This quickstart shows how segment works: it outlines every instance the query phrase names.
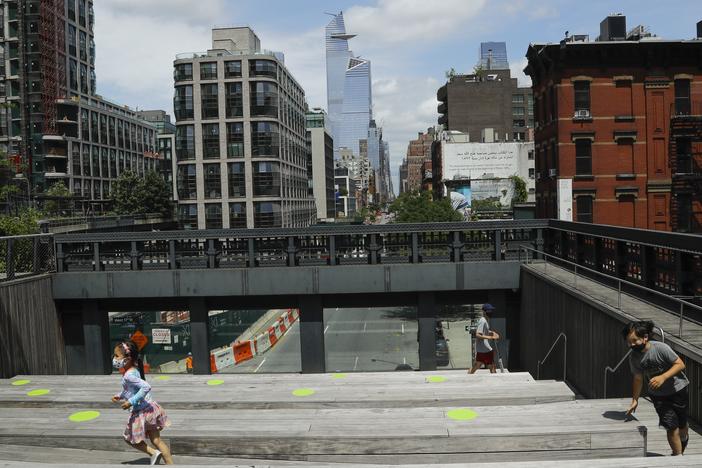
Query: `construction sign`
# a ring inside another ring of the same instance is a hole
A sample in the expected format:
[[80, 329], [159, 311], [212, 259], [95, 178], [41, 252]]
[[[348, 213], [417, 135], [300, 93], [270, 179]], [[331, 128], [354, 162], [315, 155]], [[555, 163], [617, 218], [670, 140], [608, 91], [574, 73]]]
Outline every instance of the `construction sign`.
[[141, 331], [137, 330], [130, 338], [130, 340], [134, 342], [137, 346], [140, 352], [146, 345], [147, 345], [149, 341], [148, 339]]

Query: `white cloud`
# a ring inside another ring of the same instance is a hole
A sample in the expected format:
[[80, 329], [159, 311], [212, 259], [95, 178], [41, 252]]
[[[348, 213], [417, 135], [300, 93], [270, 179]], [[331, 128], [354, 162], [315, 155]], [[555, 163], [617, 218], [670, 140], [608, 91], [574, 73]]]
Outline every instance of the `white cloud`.
[[345, 21], [348, 31], [355, 34], [359, 34], [359, 42], [363, 44], [383, 44], [403, 42], [410, 42], [415, 43], [432, 41], [438, 39], [445, 39], [456, 31], [466, 27], [466, 22], [476, 16], [487, 4], [487, 0], [442, 0], [438, 7], [432, 7], [424, 0], [379, 0], [375, 6], [353, 6], [344, 12]]
[[[110, 11], [114, 15], [131, 17], [144, 16], [156, 20], [174, 21], [178, 23], [198, 24], [204, 22], [215, 22], [224, 16], [227, 2], [223, 0], [199, 0], [195, 7], [192, 0], [108, 0], [94, 3], [96, 10]], [[159, 23], [157, 28], [151, 28], [158, 29], [166, 25]]]
[[519, 86], [524, 87], [531, 86], [531, 78], [525, 74], [523, 70], [528, 64], [528, 59], [525, 57], [517, 62], [512, 61], [510, 64], [511, 76], [518, 79]]

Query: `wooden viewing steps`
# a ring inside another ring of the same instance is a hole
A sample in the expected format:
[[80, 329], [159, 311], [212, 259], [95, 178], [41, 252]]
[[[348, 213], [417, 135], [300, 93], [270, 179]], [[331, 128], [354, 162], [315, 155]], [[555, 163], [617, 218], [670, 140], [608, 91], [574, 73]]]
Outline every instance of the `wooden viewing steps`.
[[[664, 431], [656, 429], [657, 419], [652, 405], [642, 401], [635, 421], [622, 421], [628, 399], [577, 400], [565, 384], [551, 381], [536, 381], [527, 373], [486, 374], [467, 375], [465, 371], [432, 372], [354, 373], [344, 374], [218, 375], [208, 376], [174, 375], [165, 381], [149, 375], [154, 397], [166, 408], [173, 425], [163, 432], [179, 464], [246, 466], [321, 466], [338, 463], [346, 466], [378, 464], [449, 465], [477, 467], [480, 462], [514, 466], [562, 466], [673, 466], [670, 458], [661, 459], [668, 463], [651, 465], [657, 458], [641, 458], [648, 454], [669, 454]], [[129, 415], [108, 401], [120, 388], [118, 376], [28, 376], [28, 385], [10, 385], [23, 377], [0, 381], [0, 467], [30, 466], [21, 462], [71, 466], [78, 464], [115, 465], [143, 460], [143, 456], [126, 445], [120, 437]], [[70, 414], [83, 410], [99, 410], [99, 418], [80, 423], [69, 421]], [[694, 433], [690, 446], [700, 452], [701, 438]], [[35, 389], [49, 389], [49, 394], [31, 397], [26, 394]], [[681, 466], [702, 466], [700, 455], [679, 458], [699, 462]], [[306, 396], [295, 396], [293, 391], [305, 388], [316, 392]], [[611, 458], [627, 458], [631, 464], [623, 464]], [[207, 385], [210, 380], [222, 381], [220, 385]], [[560, 465], [547, 465], [548, 459]]]

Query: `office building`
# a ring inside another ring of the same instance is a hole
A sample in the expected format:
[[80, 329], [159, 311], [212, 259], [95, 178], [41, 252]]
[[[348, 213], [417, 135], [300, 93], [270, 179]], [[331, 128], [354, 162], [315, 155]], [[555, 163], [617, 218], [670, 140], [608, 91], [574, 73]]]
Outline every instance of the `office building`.
[[316, 220], [314, 200], [308, 193], [306, 132], [304, 91], [285, 66], [282, 54], [261, 49], [259, 37], [248, 27], [212, 29], [212, 49], [205, 52], [179, 54], [174, 63], [175, 92], [174, 107], [176, 122], [175, 150], [178, 211], [182, 226], [188, 228], [229, 228], [306, 227]]
[[698, 40], [671, 40], [627, 34], [628, 39], [621, 40], [623, 16], [608, 17], [603, 23], [599, 41], [589, 41], [586, 35], [568, 37], [559, 43], [532, 44], [527, 51], [528, 66], [525, 70], [532, 78], [535, 101], [536, 191], [537, 216], [648, 229], [701, 232], [702, 218], [702, 82], [699, 59], [702, 54], [702, 42]]
[[438, 122], [446, 130], [468, 133], [471, 142], [483, 142], [482, 129], [493, 128], [498, 141], [525, 141], [531, 138], [530, 130], [533, 126], [533, 104], [531, 88], [520, 87], [516, 78], [512, 77], [506, 57], [506, 47], [504, 43], [482, 43], [479, 66], [473, 73], [451, 75], [437, 93], [439, 118]]
[[328, 115], [322, 109], [315, 109], [306, 113], [306, 123], [309, 158], [309, 182], [315, 201], [317, 213], [317, 219], [324, 220], [332, 220], [336, 217], [333, 142], [328, 122]]

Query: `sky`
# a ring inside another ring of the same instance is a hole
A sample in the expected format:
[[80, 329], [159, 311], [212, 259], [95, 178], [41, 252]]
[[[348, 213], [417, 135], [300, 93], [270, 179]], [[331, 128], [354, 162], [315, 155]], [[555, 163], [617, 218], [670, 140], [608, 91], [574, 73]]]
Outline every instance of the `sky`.
[[626, 14], [628, 29], [640, 24], [647, 25], [654, 34], [667, 39], [689, 39], [696, 35], [696, 23], [702, 19], [701, 0], [671, 0], [664, 2], [649, 0], [442, 0], [438, 2], [419, 0], [102, 0], [95, 2], [96, 70], [98, 94], [112, 101], [140, 109], [163, 109], [173, 115], [173, 60], [177, 53], [203, 51], [211, 47], [211, 29], [215, 26], [249, 26], [257, 33], [263, 48], [284, 52], [287, 67], [304, 89], [309, 106], [326, 108], [326, 85], [324, 28], [331, 18], [324, 13], [343, 11], [347, 32], [359, 35], [350, 41], [351, 51], [372, 62], [373, 110], [376, 121], [384, 130], [384, 139], [389, 142], [394, 188], [398, 187], [398, 168], [406, 153], [408, 142], [429, 127], [438, 124], [436, 90], [444, 84], [446, 71], [453, 68], [458, 72], [471, 72], [478, 60], [480, 42], [505, 41], [512, 73], [524, 87], [531, 83], [522, 71], [526, 64], [525, 53], [530, 43], [559, 42], [566, 34], [589, 34], [592, 40], [599, 34], [599, 22], [610, 13]]

